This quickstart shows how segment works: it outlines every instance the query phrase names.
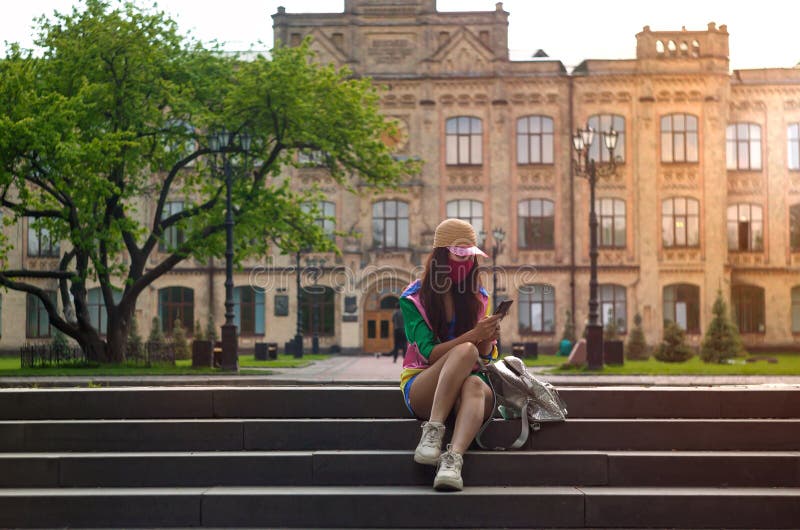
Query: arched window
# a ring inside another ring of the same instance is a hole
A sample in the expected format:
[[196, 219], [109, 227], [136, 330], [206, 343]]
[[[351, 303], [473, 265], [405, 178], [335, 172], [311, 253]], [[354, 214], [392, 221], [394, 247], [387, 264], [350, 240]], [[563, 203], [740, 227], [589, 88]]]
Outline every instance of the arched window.
[[518, 204], [518, 243], [520, 249], [554, 249], [554, 204], [551, 200], [539, 199], [521, 200]]
[[263, 290], [250, 286], [234, 287], [234, 322], [240, 335], [264, 335], [264, 330], [265, 317], [264, 306], [265, 298]]
[[474, 117], [461, 116], [446, 120], [446, 165], [482, 165], [482, 124], [480, 119]]
[[627, 329], [626, 290], [625, 286], [614, 284], [602, 284], [598, 286], [599, 308], [601, 320], [604, 327], [608, 325], [611, 321], [615, 322], [619, 333], [625, 333]]
[[656, 51], [658, 55], [663, 55], [665, 51], [665, 49], [663, 41], [657, 39], [656, 44]]
[[800, 333], [800, 286], [796, 286], [791, 290], [792, 318], [792, 333]]
[[792, 252], [800, 252], [800, 202], [791, 206], [790, 207], [790, 213], [789, 217], [790, 227], [790, 248]]
[[176, 320], [180, 319], [182, 327], [186, 329], [188, 333], [192, 333], [194, 324], [194, 296], [193, 289], [179, 286], [164, 287], [158, 291], [159, 301], [159, 315], [162, 325], [162, 331], [168, 334], [172, 333], [174, 329]]
[[519, 289], [519, 334], [530, 334], [534, 333], [545, 334], [555, 333], [555, 291], [553, 285], [541, 284], [522, 285]]
[[[105, 301], [100, 286], [87, 290], [87, 306], [92, 326], [102, 335], [106, 334], [108, 325]], [[122, 291], [118, 289], [112, 289], [112, 295], [115, 306], [121, 301], [122, 295]]]
[[[613, 157], [619, 162], [625, 162], [625, 120], [623, 116], [610, 114], [598, 114], [590, 117], [587, 122], [588, 126], [594, 129], [596, 133], [609, 130], [613, 127], [618, 135]], [[601, 134], [595, 134], [589, 150], [589, 157], [597, 161], [606, 162], [610, 161], [610, 153], [606, 147]]]
[[728, 249], [732, 251], [763, 251], [763, 214], [761, 206], [754, 204], [735, 204], [728, 207], [727, 216]]
[[[31, 293], [27, 293], [26, 298], [26, 338], [49, 338], [51, 335], [51, 327], [49, 323], [49, 316], [45, 307], [39, 297]], [[56, 291], [49, 290], [44, 292], [53, 304], [57, 304]]]
[[731, 289], [733, 318], [741, 333], [765, 333], [765, 293], [763, 288], [757, 286], [747, 285], [734, 285]]
[[553, 139], [554, 130], [553, 119], [546, 116], [533, 115], [519, 118], [517, 122], [517, 164], [553, 164], [554, 160], [553, 152], [554, 148]]
[[608, 198], [597, 199], [595, 207], [598, 217], [598, 246], [602, 248], [624, 248], [626, 245], [626, 216], [625, 203], [622, 199]]
[[761, 158], [761, 126], [751, 123], [735, 123], [728, 126], [726, 130], [726, 140], [727, 148], [726, 153], [727, 165], [727, 169], [732, 170], [760, 170], [762, 165]]
[[312, 335], [316, 331], [318, 336], [332, 336], [334, 333], [334, 293], [333, 289], [327, 286], [317, 285], [315, 286], [308, 286], [300, 289], [300, 303], [302, 310], [301, 316], [304, 335]]
[[687, 42], [686, 41], [682, 41], [679, 46], [680, 51], [681, 55], [688, 55], [689, 51], [689, 47]]
[[699, 247], [699, 203], [696, 199], [684, 197], [668, 198], [662, 202], [662, 243], [665, 248], [678, 247]]
[[661, 117], [661, 162], [698, 162], [698, 122], [697, 117], [689, 114], [676, 113]]
[[668, 50], [670, 54], [671, 55], [675, 55], [677, 51], [677, 47], [675, 41], [671, 40], [669, 40], [667, 46]]
[[695, 57], [699, 57], [700, 53], [700, 44], [698, 40], [693, 40], [692, 43], [692, 56]]
[[408, 204], [401, 201], [389, 200], [374, 202], [372, 215], [373, 229], [373, 247], [383, 249], [409, 248], [409, 227]]
[[463, 199], [449, 201], [446, 206], [446, 214], [448, 218], [457, 218], [469, 222], [478, 234], [483, 230], [483, 206], [481, 201]]
[[789, 169], [797, 170], [800, 169], [800, 123], [794, 123], [789, 125], [787, 129], [788, 145], [788, 165]]
[[689, 284], [673, 284], [663, 287], [663, 318], [665, 322], [671, 321], [675, 323], [688, 333], [693, 334], [700, 334], [700, 291], [698, 286]]

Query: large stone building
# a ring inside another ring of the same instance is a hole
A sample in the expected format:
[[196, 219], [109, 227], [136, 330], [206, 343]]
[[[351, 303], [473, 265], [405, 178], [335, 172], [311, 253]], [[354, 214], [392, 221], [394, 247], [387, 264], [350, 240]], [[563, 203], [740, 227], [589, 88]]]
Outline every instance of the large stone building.
[[[654, 31], [647, 27], [637, 34], [635, 59], [585, 61], [569, 73], [561, 62], [542, 57], [526, 61], [509, 61], [507, 13], [499, 2], [494, 11], [438, 13], [435, 0], [345, 0], [345, 13], [291, 14], [280, 8], [273, 17], [275, 40], [294, 46], [310, 35], [320, 61], [336, 63], [383, 86], [382, 111], [399, 124], [399, 135], [389, 139], [399, 156], [418, 157], [424, 162], [421, 175], [396, 192], [350, 194], [330, 185], [324, 209], [350, 237], [336, 237], [343, 255], [300, 256], [303, 269], [310, 258], [326, 260], [321, 269], [305, 269], [302, 283], [318, 286], [300, 295], [307, 338], [315, 327], [323, 347], [336, 345], [347, 351], [387, 351], [390, 347], [392, 309], [403, 287], [418, 274], [431, 246], [434, 227], [446, 216], [462, 217], [487, 234], [485, 246], [491, 252], [495, 228], [506, 232], [497, 260], [498, 295], [517, 299], [501, 328], [504, 344], [523, 339], [549, 348], [559, 340], [570, 310], [580, 331], [587, 316], [589, 273], [589, 184], [575, 175], [571, 132], [586, 125], [619, 131], [615, 173], [598, 182], [600, 308], [603, 320], [616, 319], [625, 332], [640, 312], [649, 343], [659, 341], [665, 319], [679, 322], [695, 345], [710, 321], [716, 292], [721, 290], [749, 347], [783, 348], [800, 344], [800, 68], [729, 71], [728, 32], [712, 23], [703, 31]], [[296, 256], [272, 256], [250, 264], [235, 277], [243, 349], [258, 341], [283, 342], [294, 336], [297, 323]], [[224, 292], [222, 263], [187, 263], [163, 278], [140, 298], [137, 314], [146, 333], [152, 315], [162, 315], [168, 328], [174, 315], [204, 322], [210, 309], [218, 324], [222, 322]], [[47, 331], [35, 306], [18, 293], [3, 294], [3, 342], [6, 348]], [[39, 259], [47, 245], [24, 227], [15, 227], [20, 262]], [[327, 179], [323, 169], [314, 167], [314, 153], [305, 153], [306, 167], [289, 169], [296, 187]], [[596, 139], [590, 154], [603, 163], [609, 158]], [[487, 273], [484, 282], [492, 292], [492, 277]]]

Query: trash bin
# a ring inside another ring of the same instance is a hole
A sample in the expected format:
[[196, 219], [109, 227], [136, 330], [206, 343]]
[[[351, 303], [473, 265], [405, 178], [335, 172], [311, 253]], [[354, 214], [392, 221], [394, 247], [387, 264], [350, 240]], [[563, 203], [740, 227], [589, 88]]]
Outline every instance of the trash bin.
[[524, 342], [524, 357], [530, 359], [538, 359], [538, 342]]
[[255, 342], [255, 360], [264, 361], [268, 360], [267, 343], [261, 342]]
[[519, 358], [523, 358], [525, 354], [525, 347], [524, 343], [520, 342], [512, 343], [511, 350], [511, 354]]
[[273, 342], [269, 343], [266, 343], [266, 345], [267, 355], [270, 360], [276, 360], [278, 356], [278, 344]]

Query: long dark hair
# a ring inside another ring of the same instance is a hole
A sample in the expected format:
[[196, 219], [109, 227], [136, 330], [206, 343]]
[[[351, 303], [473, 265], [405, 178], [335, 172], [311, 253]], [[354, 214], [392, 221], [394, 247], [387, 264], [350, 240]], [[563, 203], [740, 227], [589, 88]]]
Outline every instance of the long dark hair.
[[474, 264], [463, 284], [457, 286], [449, 277], [449, 250], [445, 247], [437, 247], [429, 254], [421, 283], [420, 300], [425, 309], [434, 332], [441, 341], [447, 341], [449, 327], [445, 307], [444, 296], [449, 290], [453, 299], [456, 323], [454, 334], [456, 337], [472, 329], [476, 324], [482, 305], [479, 291], [481, 284], [478, 270], [477, 257], [472, 257]]

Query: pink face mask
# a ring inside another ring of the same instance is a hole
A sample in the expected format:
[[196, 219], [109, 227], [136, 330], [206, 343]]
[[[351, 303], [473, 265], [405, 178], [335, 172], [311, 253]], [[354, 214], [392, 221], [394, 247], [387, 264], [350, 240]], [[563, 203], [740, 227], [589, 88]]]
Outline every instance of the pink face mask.
[[474, 259], [470, 259], [465, 261], [456, 261], [449, 257], [448, 262], [450, 267], [449, 276], [452, 281], [457, 284], [461, 283], [468, 275], [472, 269], [474, 264]]

